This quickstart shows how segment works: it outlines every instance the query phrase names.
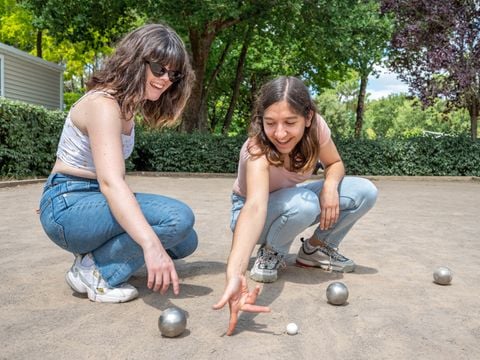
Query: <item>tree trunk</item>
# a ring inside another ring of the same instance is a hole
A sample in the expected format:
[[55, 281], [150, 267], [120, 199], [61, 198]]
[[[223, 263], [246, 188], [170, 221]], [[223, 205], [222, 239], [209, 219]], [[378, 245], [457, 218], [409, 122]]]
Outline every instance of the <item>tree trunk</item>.
[[471, 136], [472, 140], [476, 140], [477, 138], [478, 116], [479, 114], [479, 102], [480, 102], [478, 98], [474, 96], [472, 96], [472, 100], [468, 107], [469, 115], [470, 115], [471, 129], [470, 128]]
[[218, 33], [222, 30], [238, 23], [241, 19], [230, 19], [223, 21], [214, 21], [204, 24], [202, 31], [192, 28], [189, 31], [189, 38], [191, 46], [192, 58], [192, 67], [195, 73], [196, 79], [193, 85], [191, 95], [186, 107], [183, 117], [183, 121], [181, 125], [181, 130], [190, 133], [196, 130], [203, 132], [208, 129], [207, 122], [207, 112], [205, 96], [205, 81], [206, 69], [208, 58], [211, 48], [213, 42]]
[[363, 75], [360, 80], [360, 90], [359, 92], [356, 112], [355, 133], [355, 137], [360, 139], [363, 124], [364, 106], [365, 101], [366, 91], [368, 80], [368, 73], [367, 75]]
[[[208, 99], [209, 92], [213, 85], [221, 69], [226, 58], [227, 54], [232, 42], [232, 38], [229, 38], [220, 57], [214, 70], [210, 76], [207, 85], [205, 86], [204, 95], [202, 100], [203, 102], [202, 106], [206, 107], [206, 103]], [[210, 120], [210, 132], [214, 132], [217, 124], [217, 120], [216, 116], [215, 107], [213, 109], [213, 115]], [[208, 115], [208, 110], [207, 113]]]
[[231, 100], [229, 106], [222, 129], [222, 134], [227, 134], [229, 130], [232, 120], [234, 111], [237, 101], [239, 93], [241, 83], [243, 79], [243, 71], [249, 46], [251, 39], [252, 29], [249, 25], [245, 34], [239, 59], [237, 64], [236, 75]]
[[41, 58], [43, 57], [42, 46], [42, 30], [38, 30], [37, 32], [36, 41], [36, 49], [37, 57]]
[[196, 78], [192, 88], [191, 95], [182, 118], [183, 118], [181, 129], [187, 133], [191, 133], [196, 130], [203, 132], [207, 129], [207, 116], [205, 102], [203, 101], [204, 89], [204, 84], [207, 62], [210, 50], [214, 37], [213, 33], [204, 32], [200, 33], [199, 31], [191, 29], [189, 35], [192, 53], [192, 66]]

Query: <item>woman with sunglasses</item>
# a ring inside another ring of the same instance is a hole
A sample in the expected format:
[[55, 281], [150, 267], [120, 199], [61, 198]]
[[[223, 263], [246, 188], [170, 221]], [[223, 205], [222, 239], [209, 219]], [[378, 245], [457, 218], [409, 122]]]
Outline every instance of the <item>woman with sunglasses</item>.
[[76, 293], [85, 293], [92, 302], [125, 302], [138, 297], [138, 290], [127, 282], [131, 275], [145, 264], [148, 273], [147, 288], [164, 294], [171, 284], [175, 294], [179, 294], [179, 280], [172, 260], [182, 258], [193, 253], [197, 246], [197, 236], [193, 228], [194, 216], [190, 208], [178, 200], [158, 195], [132, 192], [125, 180], [125, 159], [132, 153], [135, 134], [135, 114], [141, 114], [148, 125], [153, 127], [168, 126], [176, 123], [189, 97], [193, 75], [187, 52], [179, 36], [169, 27], [157, 24], [149, 24], [132, 31], [120, 41], [115, 51], [105, 62], [102, 70], [95, 72], [87, 84], [88, 92], [72, 106], [66, 120], [58, 146], [56, 163], [45, 185], [40, 204], [40, 217], [44, 230], [54, 243], [75, 255], [74, 263], [65, 275], [66, 282]]
[[[239, 311], [262, 312], [269, 311], [268, 307], [254, 305], [260, 287], [249, 293], [244, 275], [255, 245], [260, 245], [255, 262], [250, 271], [250, 279], [259, 282], [272, 282], [277, 280], [279, 267], [285, 266], [284, 258], [297, 235], [311, 226], [317, 226], [310, 239], [303, 240], [295, 260], [300, 265], [342, 272], [354, 271], [355, 263], [338, 252], [338, 246], [352, 226], [374, 206], [378, 192], [370, 180], [354, 177], [344, 177], [344, 165], [330, 134], [330, 129], [318, 112], [306, 86], [296, 77], [278, 77], [263, 86], [258, 97], [251, 121], [249, 137], [241, 149], [237, 178], [233, 187], [231, 228], [233, 232], [233, 241], [227, 265], [227, 284], [222, 298], [213, 308], [219, 309], [229, 302], [230, 310], [230, 322], [227, 335], [232, 335], [237, 322]], [[324, 167], [324, 180], [308, 182], [319, 160]]]

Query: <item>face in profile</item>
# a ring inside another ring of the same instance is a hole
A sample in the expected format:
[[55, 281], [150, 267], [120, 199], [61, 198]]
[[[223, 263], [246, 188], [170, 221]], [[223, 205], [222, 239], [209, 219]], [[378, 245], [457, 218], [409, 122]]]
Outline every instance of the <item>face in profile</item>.
[[311, 126], [311, 119], [307, 119], [303, 116], [294, 111], [286, 101], [280, 101], [269, 106], [264, 112], [263, 121], [263, 125], [266, 136], [274, 145], [279, 152], [284, 155], [289, 155], [302, 138], [305, 131], [305, 128]]

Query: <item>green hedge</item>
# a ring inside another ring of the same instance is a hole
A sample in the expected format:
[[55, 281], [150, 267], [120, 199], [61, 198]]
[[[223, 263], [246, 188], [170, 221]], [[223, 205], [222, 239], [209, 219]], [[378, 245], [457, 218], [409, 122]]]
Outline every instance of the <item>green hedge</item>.
[[55, 158], [56, 149], [65, 116], [64, 112], [47, 110], [43, 107], [4, 99], [0, 99], [0, 177], [6, 177], [21, 178], [47, 175], [51, 169]]
[[[387, 139], [367, 140], [339, 139], [335, 141], [344, 161], [348, 175], [421, 175], [480, 176], [480, 141], [473, 141], [466, 136], [462, 137], [444, 136], [446, 137], [422, 137], [407, 139]], [[127, 163], [127, 170], [134, 171], [230, 173], [236, 172], [239, 151], [246, 136], [229, 137], [205, 134], [183, 134], [171, 131], [151, 131], [137, 125], [135, 150]], [[55, 159], [56, 148], [66, 113], [58, 111], [48, 111], [41, 107], [0, 99], [0, 177], [22, 178], [48, 175]]]
[[386, 175], [415, 176], [480, 176], [480, 141], [473, 141], [466, 136], [449, 136], [437, 137], [427, 136], [405, 139], [391, 139], [361, 140], [343, 139], [336, 142], [348, 173], [354, 175]]

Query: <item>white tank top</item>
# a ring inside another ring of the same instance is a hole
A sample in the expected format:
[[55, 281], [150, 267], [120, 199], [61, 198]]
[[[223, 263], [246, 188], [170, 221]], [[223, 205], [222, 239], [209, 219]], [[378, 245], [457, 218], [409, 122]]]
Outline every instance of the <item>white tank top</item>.
[[[93, 160], [89, 137], [81, 132], [74, 124], [71, 119], [70, 110], [66, 118], [58, 146], [56, 156], [64, 163], [73, 167], [96, 172]], [[133, 127], [130, 135], [121, 135], [124, 159], [127, 159], [131, 154], [133, 150], [135, 133]], [[104, 91], [93, 90], [88, 92], [73, 105], [72, 108], [84, 97], [95, 92], [103, 93], [111, 97], [111, 95]]]

